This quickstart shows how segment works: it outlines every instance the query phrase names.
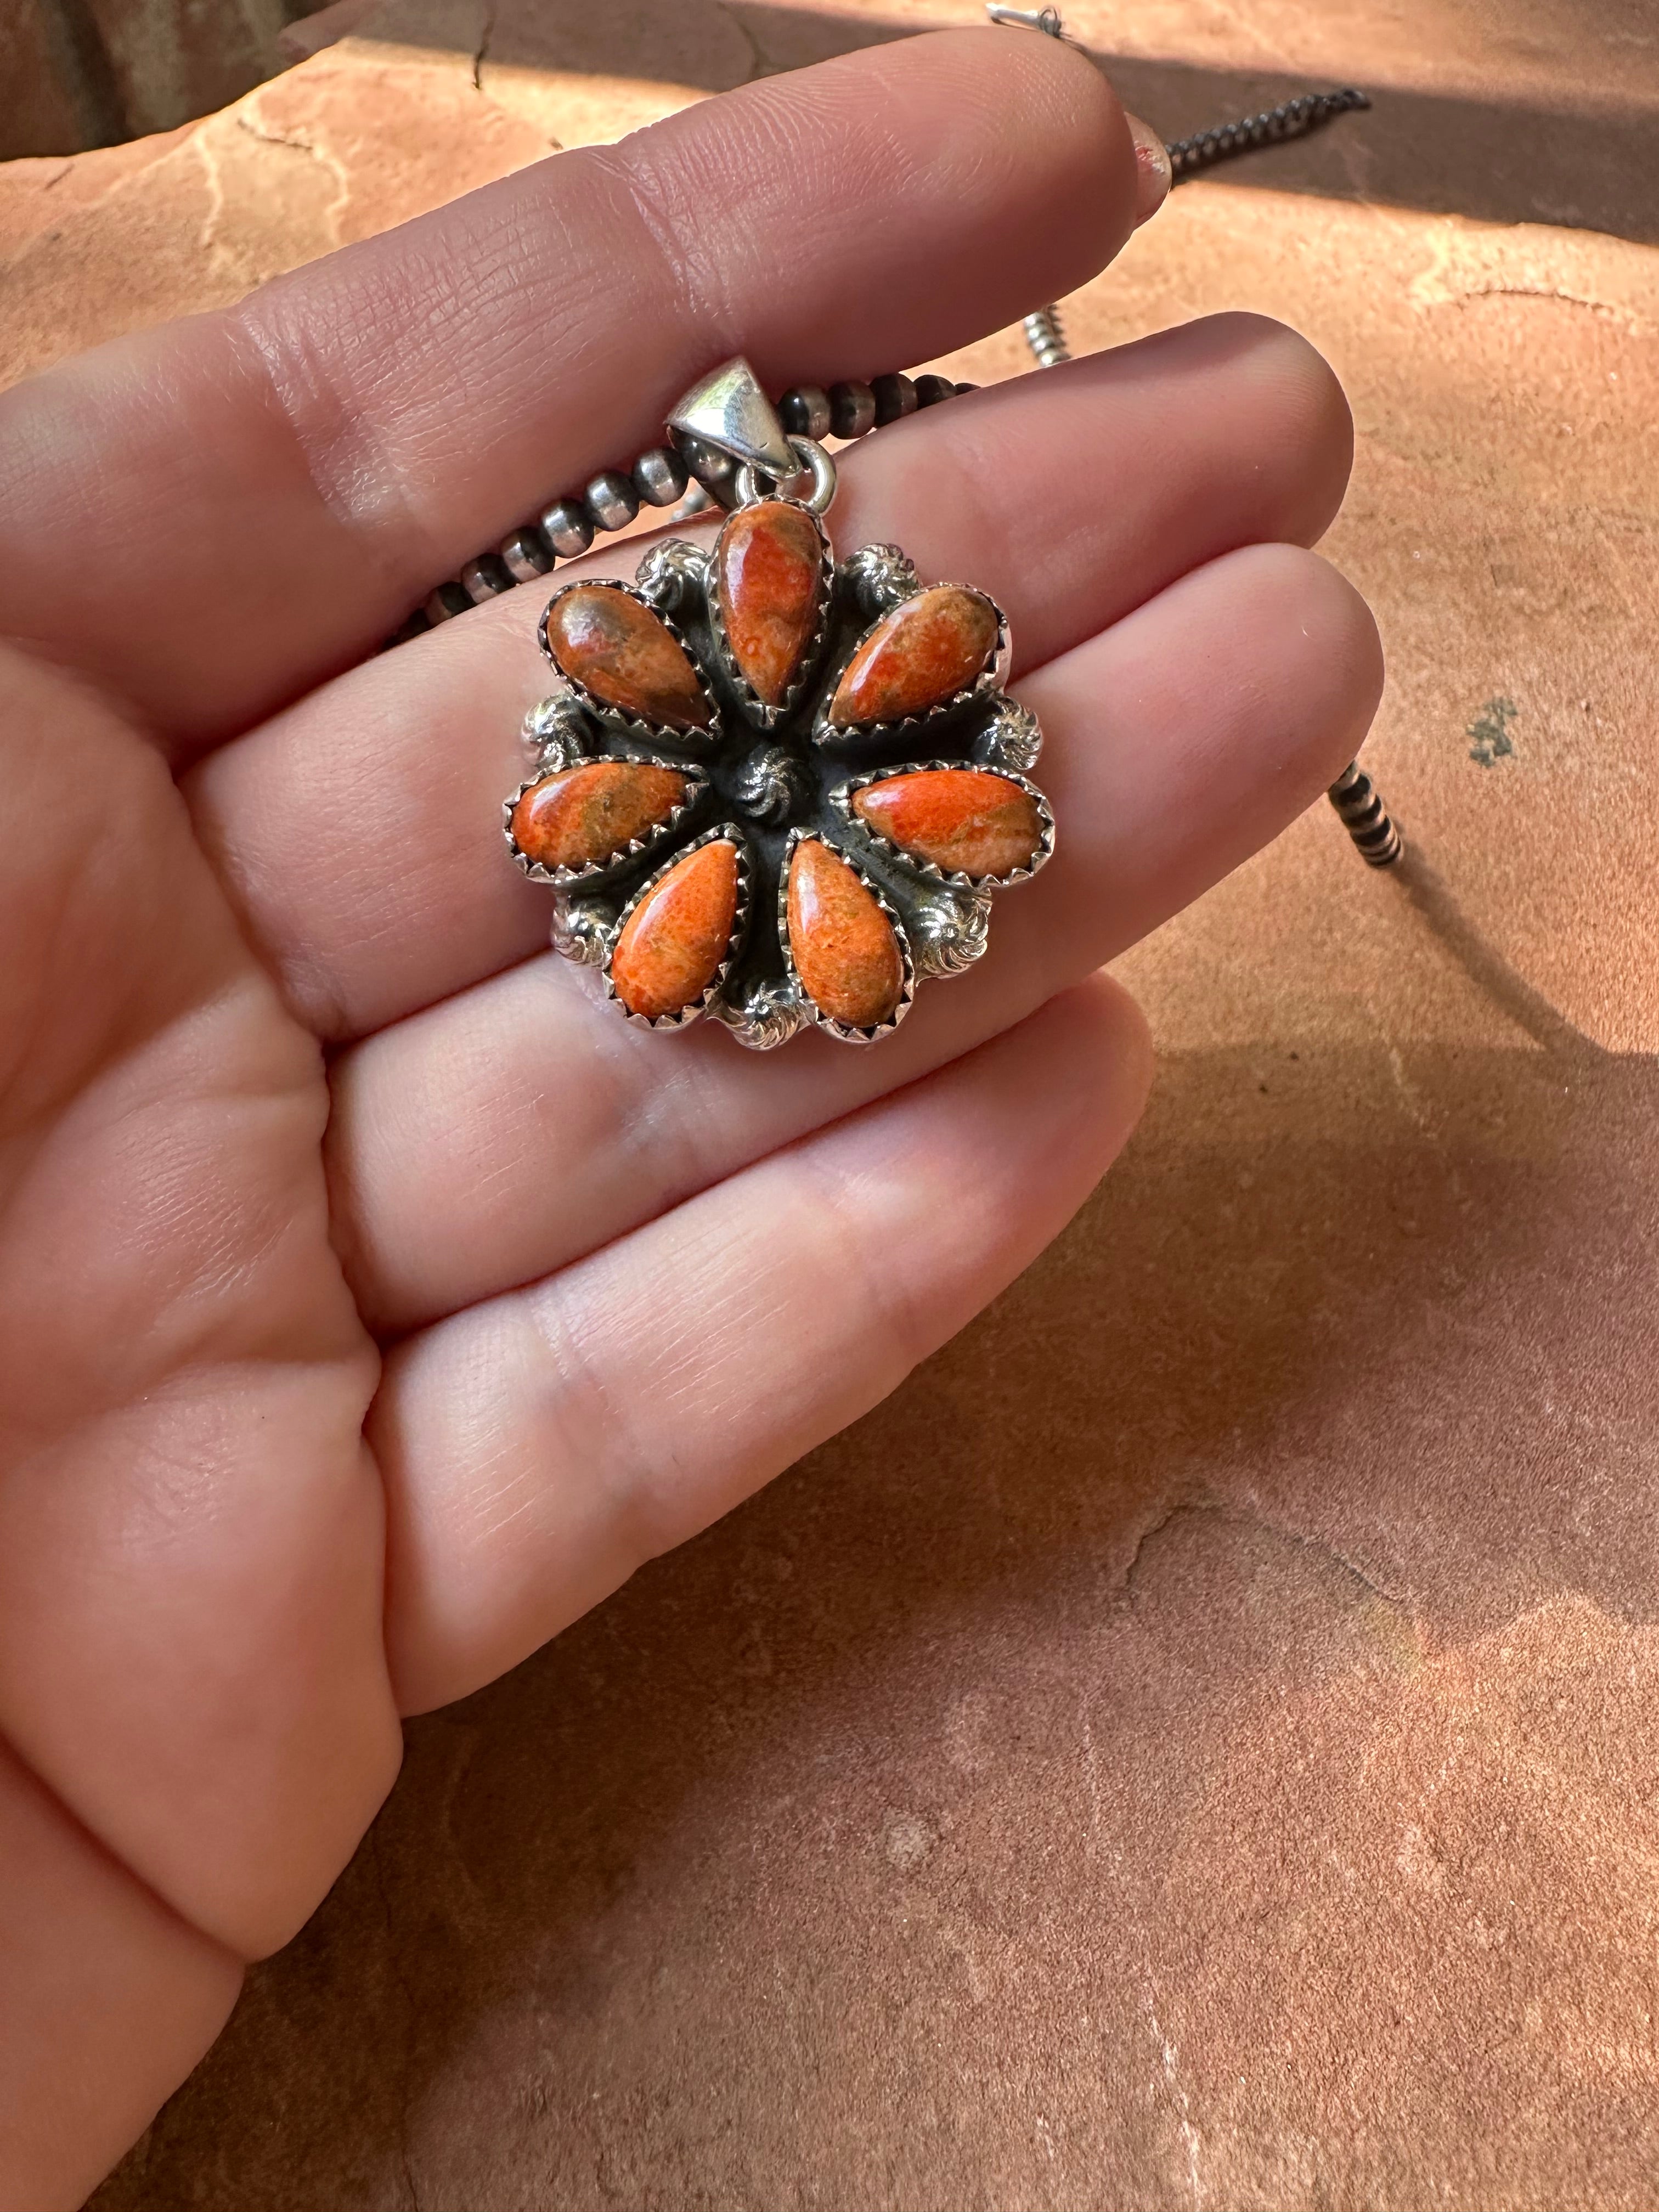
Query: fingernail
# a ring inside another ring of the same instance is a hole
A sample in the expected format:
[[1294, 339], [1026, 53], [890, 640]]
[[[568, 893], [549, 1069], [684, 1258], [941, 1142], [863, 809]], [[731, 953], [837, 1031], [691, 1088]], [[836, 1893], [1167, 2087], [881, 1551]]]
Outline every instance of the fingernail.
[[1143, 224], [1162, 206], [1173, 182], [1172, 167], [1164, 142], [1147, 124], [1132, 114], [1127, 117], [1134, 146], [1137, 167], [1136, 226]]

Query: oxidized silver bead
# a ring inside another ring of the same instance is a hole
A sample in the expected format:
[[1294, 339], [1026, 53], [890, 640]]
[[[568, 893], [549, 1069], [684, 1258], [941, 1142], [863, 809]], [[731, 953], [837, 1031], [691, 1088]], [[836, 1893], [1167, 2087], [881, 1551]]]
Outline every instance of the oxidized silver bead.
[[581, 501], [567, 497], [556, 501], [539, 517], [539, 526], [558, 556], [572, 559], [587, 550], [594, 537], [594, 522]]
[[791, 434], [821, 441], [831, 432], [832, 417], [830, 395], [820, 386], [806, 386], [793, 387], [780, 401], [778, 413], [785, 430]]
[[509, 535], [500, 548], [500, 559], [517, 583], [528, 583], [553, 568], [554, 559], [540, 533], [534, 526], [526, 526]]
[[424, 611], [429, 623], [435, 626], [465, 611], [473, 604], [469, 593], [458, 583], [451, 580], [437, 587], [424, 604]]
[[693, 477], [710, 489], [729, 482], [738, 465], [732, 456], [693, 435], [682, 435], [678, 441], [680, 453]]
[[914, 413], [917, 405], [917, 393], [913, 381], [905, 374], [893, 373], [878, 376], [870, 386], [875, 400], [875, 426], [881, 427]]
[[630, 477], [616, 471], [605, 471], [597, 475], [586, 487], [585, 499], [588, 510], [600, 527], [611, 532], [622, 529], [633, 520], [639, 512], [640, 498]]
[[670, 507], [684, 495], [689, 483], [689, 472], [680, 455], [666, 446], [652, 448], [639, 457], [633, 469], [633, 483], [641, 500], [657, 507]]
[[466, 564], [459, 574], [460, 586], [473, 604], [479, 604], [511, 588], [511, 580], [495, 555], [484, 555]]
[[876, 425], [876, 402], [870, 385], [858, 380], [847, 380], [836, 383], [830, 389], [831, 428], [836, 436], [844, 440], [861, 437]]

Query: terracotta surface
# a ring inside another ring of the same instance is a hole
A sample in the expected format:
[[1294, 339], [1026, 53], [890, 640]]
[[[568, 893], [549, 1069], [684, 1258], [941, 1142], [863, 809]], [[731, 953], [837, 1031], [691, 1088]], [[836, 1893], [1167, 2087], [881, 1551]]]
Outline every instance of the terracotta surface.
[[652, 763], [600, 762], [570, 769], [542, 780], [522, 795], [513, 811], [512, 832], [520, 850], [538, 864], [552, 869], [576, 869], [605, 861], [666, 822], [688, 799], [689, 780], [678, 772]]
[[981, 594], [960, 586], [945, 585], [928, 587], [890, 611], [859, 645], [842, 677], [829, 710], [831, 720], [848, 726], [896, 721], [920, 714], [969, 686], [991, 660], [998, 633], [996, 611]]
[[0, 0], [0, 159], [30, 155], [63, 155], [165, 130], [217, 110], [286, 65], [283, 32], [307, 0]]
[[847, 861], [818, 839], [806, 839], [796, 846], [791, 857], [787, 892], [789, 954], [806, 993], [821, 1012], [848, 1028], [874, 1028], [891, 1019], [899, 1006], [905, 974], [896, 938], [874, 894]]
[[687, 653], [653, 611], [625, 591], [605, 584], [583, 584], [562, 591], [551, 602], [544, 624], [547, 644], [559, 672], [583, 685], [605, 704], [651, 724], [678, 731], [708, 728], [713, 711]]
[[853, 811], [878, 834], [915, 856], [945, 870], [978, 878], [1004, 878], [1030, 864], [1042, 842], [1042, 822], [1036, 801], [1018, 784], [980, 771], [944, 769], [885, 779], [854, 794]]
[[777, 706], [787, 694], [818, 624], [823, 592], [823, 542], [817, 526], [803, 510], [781, 501], [768, 501], [734, 514], [722, 526], [714, 552], [714, 572], [721, 624], [738, 669], [763, 704]]
[[641, 899], [620, 930], [610, 970], [617, 996], [630, 1013], [653, 1018], [676, 1013], [701, 997], [719, 969], [731, 940], [739, 896], [738, 848], [724, 839], [703, 844], [672, 865]]
[[[1412, 845], [1401, 871], [1367, 872], [1325, 809], [1121, 964], [1152, 1016], [1163, 1068], [1148, 1119], [1121, 1166], [1059, 1247], [885, 1407], [488, 1692], [413, 1726], [399, 1790], [316, 1921], [252, 1983], [221, 2045], [94, 2201], [100, 2211], [541, 2212], [541, 2207], [1201, 2208], [1631, 2208], [1659, 2204], [1654, 1968], [1659, 1928], [1659, 1527], [1654, 1182], [1659, 1152], [1654, 823], [1659, 386], [1659, 48], [1646, 0], [1273, 1], [1249, 13], [1196, 0], [1069, 7], [1139, 109], [1173, 133], [1316, 82], [1364, 82], [1377, 106], [1320, 139], [1188, 187], [1067, 314], [1075, 343], [1100, 345], [1213, 307], [1259, 307], [1306, 330], [1342, 371], [1359, 425], [1355, 489], [1328, 548], [1379, 608], [1392, 681], [1370, 759]], [[972, 12], [948, 5], [502, 5], [486, 40], [481, 11], [411, 7], [172, 142], [0, 171], [10, 373], [107, 331], [209, 301], [519, 161], [829, 46]], [[943, 365], [979, 380], [1025, 367], [1013, 332]]]

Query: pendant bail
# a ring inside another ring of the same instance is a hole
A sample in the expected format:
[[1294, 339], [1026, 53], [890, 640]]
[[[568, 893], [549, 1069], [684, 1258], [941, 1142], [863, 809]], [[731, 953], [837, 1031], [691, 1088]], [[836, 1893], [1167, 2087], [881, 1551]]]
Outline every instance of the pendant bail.
[[738, 356], [720, 365], [689, 390], [669, 412], [665, 427], [677, 441], [696, 442], [777, 479], [787, 479], [799, 473], [799, 465], [781, 420], [750, 363]]

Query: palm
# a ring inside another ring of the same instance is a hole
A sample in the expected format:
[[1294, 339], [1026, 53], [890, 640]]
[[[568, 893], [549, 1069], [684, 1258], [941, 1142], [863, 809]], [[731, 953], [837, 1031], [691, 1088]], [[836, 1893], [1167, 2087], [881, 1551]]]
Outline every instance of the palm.
[[[1346, 471], [1346, 420], [1327, 373], [1293, 340], [1254, 324], [1207, 325], [885, 432], [846, 468], [836, 538], [900, 538], [926, 573], [969, 575], [1008, 606], [1066, 839], [1060, 860], [1001, 915], [992, 957], [872, 1055], [808, 1039], [759, 1064], [719, 1036], [640, 1036], [576, 992], [544, 950], [545, 909], [503, 864], [495, 823], [538, 672], [527, 591], [379, 660], [361, 658], [428, 583], [518, 518], [526, 492], [608, 462], [733, 334], [781, 381], [926, 357], [1082, 280], [1127, 228], [1127, 142], [1099, 80], [1048, 42], [965, 36], [895, 47], [698, 112], [617, 155], [568, 158], [277, 287], [238, 312], [95, 356], [9, 397], [0, 558], [22, 648], [0, 665], [1, 871], [0, 1306], [0, 1934], [11, 1954], [0, 2018], [0, 2195], [21, 2209], [73, 2204], [217, 2031], [246, 1960], [285, 1940], [342, 1865], [395, 1771], [398, 1716], [475, 1687], [879, 1396], [1024, 1264], [1078, 1204], [1133, 1121], [1146, 1058], [1132, 1011], [1091, 969], [1273, 832], [1353, 750], [1375, 696], [1375, 642], [1352, 595], [1308, 555]], [[562, 322], [586, 367], [554, 403], [510, 367]], [[903, 232], [875, 216], [896, 167], [910, 176]], [[88, 587], [83, 532], [95, 510], [103, 560]], [[921, 134], [934, 158], [920, 182], [899, 154]], [[922, 298], [901, 281], [920, 250], [935, 282]], [[690, 268], [721, 270], [721, 294], [700, 304]], [[689, 204], [683, 260], [659, 241]], [[803, 282], [799, 240], [827, 243]]]

